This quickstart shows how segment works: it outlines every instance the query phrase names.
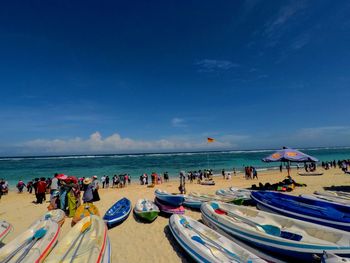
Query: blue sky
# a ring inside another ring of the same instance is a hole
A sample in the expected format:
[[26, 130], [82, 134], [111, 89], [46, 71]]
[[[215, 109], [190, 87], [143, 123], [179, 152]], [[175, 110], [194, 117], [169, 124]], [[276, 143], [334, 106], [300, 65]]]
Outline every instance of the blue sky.
[[[12, 1], [3, 4], [0, 10], [0, 155], [80, 153], [106, 153], [192, 150], [278, 148], [284, 145], [301, 147], [350, 145], [350, 127], [348, 123], [350, 88], [350, 1], [276, 1], [242, 0], [238, 1]], [[207, 136], [217, 139], [215, 143], [206, 145]]]

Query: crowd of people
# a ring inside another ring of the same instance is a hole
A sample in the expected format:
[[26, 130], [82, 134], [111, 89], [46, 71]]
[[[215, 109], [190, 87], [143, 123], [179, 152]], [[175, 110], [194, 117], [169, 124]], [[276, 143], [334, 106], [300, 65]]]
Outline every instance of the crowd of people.
[[[111, 187], [114, 188], [122, 188], [126, 186], [131, 183], [131, 177], [129, 174], [125, 173], [125, 174], [114, 175], [111, 179], [112, 184]], [[101, 180], [102, 188], [109, 188], [110, 186], [110, 179], [108, 175], [105, 175], [101, 177]]]
[[252, 166], [246, 166], [245, 168], [244, 166], [245, 177], [247, 180], [250, 179], [256, 179], [254, 178], [258, 179], [258, 174], [256, 168]]
[[348, 168], [350, 165], [350, 160], [337, 160], [339, 161], [334, 160], [332, 161], [322, 161], [321, 166], [326, 170], [330, 169], [331, 168], [337, 168], [337, 167], [343, 171], [345, 173], [349, 173]]

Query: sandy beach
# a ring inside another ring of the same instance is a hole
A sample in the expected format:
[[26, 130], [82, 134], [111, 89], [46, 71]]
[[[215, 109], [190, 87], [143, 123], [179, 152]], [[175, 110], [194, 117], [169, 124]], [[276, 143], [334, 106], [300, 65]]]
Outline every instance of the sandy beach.
[[[148, 224], [137, 221], [133, 214], [130, 214], [129, 218], [120, 225], [109, 230], [108, 234], [112, 245], [112, 261], [117, 262], [190, 262], [191, 260], [184, 250], [178, 245], [172, 236], [167, 226], [168, 222], [168, 218], [160, 216], [152, 223]], [[24, 230], [34, 221], [47, 211], [47, 203], [40, 205], [32, 203], [36, 197], [25, 192], [21, 194], [12, 191], [7, 195], [2, 197], [0, 201], [0, 218], [9, 222], [14, 226], [14, 231], [6, 238], [5, 243], [11, 240]], [[215, 193], [216, 190], [232, 186], [245, 188], [255, 184], [264, 183], [268, 182], [273, 183], [281, 181], [286, 177], [286, 170], [281, 173], [278, 171], [265, 171], [259, 173], [259, 180], [245, 180], [242, 174], [238, 174], [229, 180], [225, 180], [220, 176], [215, 177], [216, 186], [204, 186], [194, 183], [186, 183], [186, 189], [188, 193], [192, 191], [207, 193]], [[350, 176], [344, 174], [338, 169], [332, 169], [325, 171], [318, 169], [324, 172], [323, 176], [301, 176], [297, 175], [297, 170], [293, 170], [291, 174], [294, 180], [299, 183], [305, 183], [308, 187], [297, 187], [291, 194], [297, 195], [303, 193], [312, 193], [317, 190], [323, 190], [323, 187], [335, 186], [350, 185]], [[153, 200], [155, 188], [149, 188], [134, 183], [122, 189], [101, 189], [99, 192], [101, 197], [101, 201], [95, 203], [103, 215], [110, 206], [122, 197], [126, 197], [130, 199], [133, 205], [140, 198], [147, 198]], [[156, 187], [171, 192], [178, 192], [178, 181], [173, 181], [156, 186]], [[70, 228], [71, 219], [67, 218], [62, 228], [60, 236], [63, 237]], [[186, 215], [190, 216], [199, 220], [201, 216], [199, 212], [186, 209]]]

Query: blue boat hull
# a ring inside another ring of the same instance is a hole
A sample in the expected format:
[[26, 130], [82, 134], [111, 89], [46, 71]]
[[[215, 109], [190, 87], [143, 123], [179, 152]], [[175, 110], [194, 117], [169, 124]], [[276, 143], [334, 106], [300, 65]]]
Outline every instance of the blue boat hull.
[[129, 215], [131, 211], [131, 203], [129, 199], [125, 198], [123, 198], [115, 203], [106, 213], [103, 218], [103, 219], [106, 223], [108, 227], [109, 228], [113, 227], [119, 224], [125, 220]]
[[160, 200], [166, 204], [177, 207], [183, 204], [184, 200], [184, 197], [179, 195], [163, 194], [155, 193], [156, 197]]
[[320, 201], [315, 201], [304, 198], [292, 196], [284, 194], [271, 192], [255, 192], [250, 195], [257, 203], [257, 207], [262, 210], [306, 221], [331, 227], [347, 231], [350, 231], [350, 208], [338, 205], [335, 205]]

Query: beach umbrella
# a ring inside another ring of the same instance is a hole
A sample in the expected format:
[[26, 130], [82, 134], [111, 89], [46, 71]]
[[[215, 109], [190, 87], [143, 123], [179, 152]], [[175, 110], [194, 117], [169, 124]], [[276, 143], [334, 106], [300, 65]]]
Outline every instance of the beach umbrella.
[[59, 174], [55, 177], [60, 180], [64, 180], [67, 179], [68, 176], [64, 174]]
[[[267, 162], [289, 162], [287, 163], [294, 162], [318, 162], [318, 159], [294, 149], [286, 147], [282, 147], [284, 148], [262, 159], [262, 161]], [[289, 174], [289, 168], [288, 170], [288, 176]]]

